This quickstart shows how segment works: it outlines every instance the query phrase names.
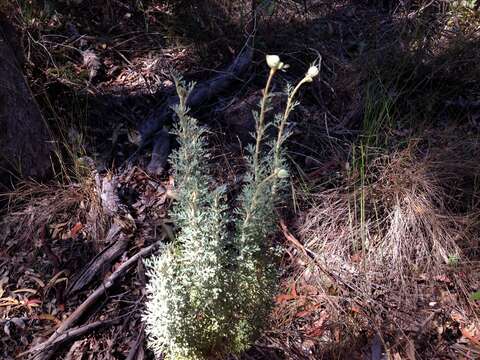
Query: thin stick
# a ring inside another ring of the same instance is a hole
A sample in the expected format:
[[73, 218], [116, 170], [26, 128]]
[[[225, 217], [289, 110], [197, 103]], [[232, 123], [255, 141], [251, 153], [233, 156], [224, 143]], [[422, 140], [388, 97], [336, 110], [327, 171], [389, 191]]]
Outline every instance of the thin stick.
[[140, 347], [143, 345], [144, 337], [144, 326], [142, 326], [135, 342], [131, 348], [127, 357], [126, 360], [133, 360], [135, 359]]
[[125, 262], [113, 273], [108, 278], [105, 282], [101, 285], [63, 322], [61, 326], [52, 334], [48, 340], [21, 354], [20, 355], [36, 352], [41, 352], [34, 357], [35, 358], [49, 359], [54, 354], [52, 353], [47, 354], [43, 357], [38, 357], [44, 350], [51, 347], [56, 341], [60, 337], [78, 321], [82, 315], [104, 295], [108, 289], [112, 287], [119, 278], [123, 276], [126, 271], [141, 258], [150, 254], [160, 243], [156, 243], [149, 246], [140, 251]]
[[53, 342], [49, 343], [45, 342], [44, 348], [38, 351], [42, 351], [40, 352], [46, 351], [51, 348], [85, 335], [98, 329], [104, 327], [114, 324], [118, 323], [121, 317], [110, 320], [98, 321], [81, 326], [76, 327], [69, 330], [63, 333], [54, 340]]

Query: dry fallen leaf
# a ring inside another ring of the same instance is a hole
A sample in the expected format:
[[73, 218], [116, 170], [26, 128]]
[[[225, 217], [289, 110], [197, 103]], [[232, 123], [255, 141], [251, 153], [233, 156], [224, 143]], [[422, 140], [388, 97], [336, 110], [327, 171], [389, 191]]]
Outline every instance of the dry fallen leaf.
[[361, 313], [361, 309], [358, 305], [354, 304], [351, 307], [351, 311], [355, 313]]
[[434, 277], [434, 280], [441, 282], [447, 283], [451, 283], [451, 279], [446, 275], [444, 274], [442, 275], [438, 275]]
[[360, 263], [362, 259], [362, 254], [361, 252], [357, 252], [353, 254], [352, 253], [350, 260], [354, 263]]
[[318, 288], [312, 285], [305, 284], [304, 286], [303, 284], [299, 290], [300, 293], [304, 295], [317, 295], [322, 292], [318, 290]]
[[36, 316], [36, 318], [40, 320], [45, 320], [54, 322], [57, 326], [58, 325], [62, 322], [59, 319], [52, 315], [47, 313], [43, 313]]
[[295, 317], [298, 318], [302, 318], [307, 316], [311, 314], [317, 309], [320, 307], [320, 304], [316, 304], [306, 307], [308, 308], [304, 310], [296, 313]]
[[278, 303], [282, 303], [291, 300], [296, 299], [298, 296], [296, 289], [296, 285], [295, 281], [293, 281], [290, 287], [290, 293], [286, 294], [281, 294], [276, 297], [276, 302]]
[[80, 231], [83, 227], [83, 224], [79, 222], [77, 222], [72, 228], [70, 232], [71, 236], [71, 237], [75, 237]]
[[472, 343], [477, 346], [480, 346], [480, 332], [478, 328], [473, 324], [470, 324], [470, 325], [463, 327], [460, 328], [462, 335]]
[[313, 323], [306, 332], [308, 336], [315, 337], [321, 336], [325, 330], [324, 327], [325, 322], [329, 319], [329, 315], [326, 311], [322, 311], [320, 318]]

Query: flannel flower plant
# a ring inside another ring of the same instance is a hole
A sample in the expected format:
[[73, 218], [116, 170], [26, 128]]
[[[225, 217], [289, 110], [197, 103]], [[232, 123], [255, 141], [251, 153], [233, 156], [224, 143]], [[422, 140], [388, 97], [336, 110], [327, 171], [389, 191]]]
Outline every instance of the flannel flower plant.
[[199, 126], [193, 117], [189, 116], [186, 102], [193, 85], [188, 86], [180, 79], [175, 79], [179, 102], [174, 108], [178, 121], [175, 128], [180, 147], [172, 155], [171, 162], [175, 172], [177, 200], [172, 213], [178, 232], [175, 241], [168, 245], [161, 255], [152, 257], [146, 261], [149, 279], [147, 286], [148, 298], [144, 315], [149, 346], [158, 358], [190, 360], [216, 358], [229, 353], [240, 353], [248, 348], [264, 325], [272, 305], [276, 281], [273, 252], [266, 239], [275, 229], [275, 202], [289, 184], [283, 144], [290, 134], [286, 129], [288, 117], [295, 106], [294, 97], [301, 85], [312, 80], [318, 73], [318, 68], [313, 65], [295, 88], [287, 88], [288, 97], [285, 112], [274, 117], [273, 123], [278, 129], [276, 138], [270, 142], [265, 135], [266, 124], [265, 116], [270, 108], [270, 87], [275, 73], [288, 67], [277, 56], [271, 54], [266, 58], [270, 72], [260, 105], [260, 112], [253, 112], [256, 122], [255, 143], [248, 147], [247, 163], [248, 168], [236, 210], [230, 215], [225, 200], [225, 187], [215, 187], [207, 165], [209, 156], [205, 141], [205, 129]]

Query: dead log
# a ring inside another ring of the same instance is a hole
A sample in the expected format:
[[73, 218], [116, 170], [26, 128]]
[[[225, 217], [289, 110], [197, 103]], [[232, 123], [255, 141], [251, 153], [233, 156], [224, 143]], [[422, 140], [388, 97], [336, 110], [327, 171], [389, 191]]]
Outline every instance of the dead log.
[[23, 177], [34, 177], [38, 178], [45, 177], [51, 169], [50, 155], [52, 148], [47, 128], [38, 106], [34, 98], [22, 72], [22, 61], [18, 42], [15, 42], [16, 36], [15, 32], [1, 13], [0, 16], [0, 141], [0, 181], [8, 181], [8, 172], [21, 175]]
[[170, 154], [171, 146], [170, 136], [168, 132], [163, 129], [156, 133], [152, 151], [151, 159], [147, 167], [147, 171], [152, 174], [160, 175], [163, 171], [167, 162], [169, 154]]
[[67, 290], [65, 296], [69, 296], [84, 289], [88, 285], [97, 277], [106, 273], [110, 268], [114, 261], [115, 261], [124, 253], [127, 248], [129, 239], [127, 235], [121, 233], [122, 229], [118, 224], [114, 223], [110, 229], [105, 242], [110, 244], [92, 259], [85, 267], [70, 285]]
[[[221, 71], [214, 77], [196, 85], [189, 97], [186, 105], [191, 109], [197, 109], [202, 105], [209, 103], [219, 95], [227, 91], [237, 82], [244, 77], [252, 62], [253, 50], [253, 34], [248, 39], [242, 50], [230, 65], [225, 70]], [[178, 103], [178, 97], [176, 94], [169, 97], [164, 104], [153, 111], [139, 126], [139, 132], [141, 137], [141, 141], [138, 152], [153, 143], [152, 157], [147, 168], [149, 172], [158, 173], [162, 171], [166, 164], [170, 148], [168, 136], [166, 136], [163, 127], [166, 123], [173, 115], [172, 107]]]

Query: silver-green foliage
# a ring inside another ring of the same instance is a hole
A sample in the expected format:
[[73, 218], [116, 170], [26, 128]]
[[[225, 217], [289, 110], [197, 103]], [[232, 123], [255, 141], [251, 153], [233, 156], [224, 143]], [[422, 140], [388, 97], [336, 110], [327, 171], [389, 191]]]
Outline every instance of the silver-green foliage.
[[284, 191], [288, 183], [282, 144], [289, 135], [283, 131], [289, 114], [294, 105], [291, 100], [297, 91], [290, 91], [285, 116], [276, 116], [274, 123], [279, 129], [277, 140], [268, 144], [265, 138], [265, 114], [269, 108], [269, 90], [271, 79], [279, 67], [270, 66], [271, 70], [259, 113], [255, 114], [256, 122], [256, 144], [248, 148], [247, 164], [248, 168], [236, 211], [230, 216], [225, 201], [225, 190], [223, 186], [215, 187], [207, 165], [209, 157], [205, 141], [205, 129], [199, 126], [194, 118], [188, 115], [186, 104], [191, 89], [180, 80], [175, 80], [180, 102], [174, 109], [179, 121], [175, 129], [180, 148], [172, 155], [171, 161], [175, 172], [177, 200], [171, 216], [179, 230], [176, 240], [159, 256], [150, 258], [147, 262], [149, 281], [147, 287], [148, 299], [144, 316], [149, 346], [157, 356], [165, 356], [169, 359], [203, 359], [227, 353], [239, 353], [246, 349], [264, 324], [270, 310], [275, 287], [275, 274], [272, 252], [265, 238], [274, 231], [275, 221], [274, 207], [277, 195]]

